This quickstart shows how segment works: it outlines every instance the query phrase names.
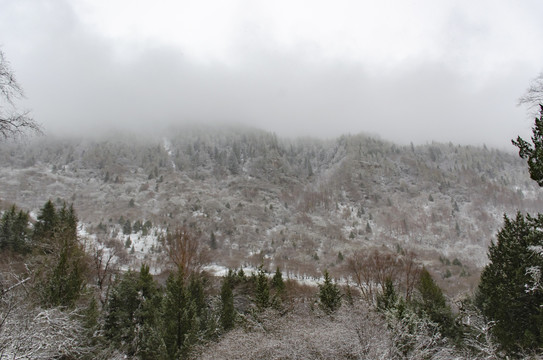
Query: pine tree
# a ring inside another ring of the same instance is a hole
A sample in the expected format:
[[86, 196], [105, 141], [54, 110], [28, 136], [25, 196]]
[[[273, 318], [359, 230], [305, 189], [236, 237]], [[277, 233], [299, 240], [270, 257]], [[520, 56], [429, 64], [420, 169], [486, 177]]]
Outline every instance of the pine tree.
[[31, 231], [29, 227], [29, 216], [28, 212], [20, 210], [17, 215], [13, 223], [12, 233], [14, 237], [12, 243], [12, 250], [16, 252], [23, 253], [27, 253], [30, 249], [31, 245], [29, 240]]
[[114, 285], [105, 307], [104, 330], [105, 336], [129, 355], [136, 355], [141, 358], [150, 359], [161, 354], [160, 347], [164, 350], [162, 354], [165, 354], [165, 348], [162, 341], [160, 331], [160, 310], [162, 297], [157, 284], [150, 273], [148, 265], [142, 264], [139, 274], [131, 271], [124, 274]]
[[543, 105], [540, 104], [540, 117], [535, 119], [535, 124], [533, 128], [532, 144], [529, 143], [519, 136], [515, 142], [513, 139], [512, 143], [519, 148], [519, 156], [524, 159], [526, 159], [529, 167], [529, 172], [532, 179], [537, 182], [539, 186], [543, 186]]
[[72, 207], [67, 208], [65, 204], [58, 213], [49, 200], [43, 208], [35, 228], [35, 234], [41, 242], [43, 252], [48, 255], [42, 274], [43, 278], [39, 286], [43, 304], [47, 306], [58, 306], [73, 307], [85, 285], [87, 266], [86, 255], [77, 237], [77, 217]]
[[137, 281], [137, 289], [139, 293], [140, 303], [137, 314], [139, 324], [147, 324], [153, 327], [158, 321], [158, 311], [160, 307], [161, 298], [159, 293], [158, 286], [150, 273], [150, 267], [146, 264], [142, 264]]
[[34, 230], [33, 237], [35, 242], [40, 244], [41, 247], [45, 246], [45, 251], [52, 251], [52, 249], [47, 249], [47, 245], [42, 243], [46, 242], [52, 238], [58, 223], [58, 219], [56, 210], [50, 199], [45, 204], [40, 211], [38, 215], [36, 224], [34, 226]]
[[278, 266], [274, 275], [272, 279], [272, 288], [275, 290], [276, 294], [280, 295], [284, 292], [285, 288], [285, 284], [283, 280], [282, 274]]
[[189, 316], [192, 320], [192, 323], [198, 325], [195, 329], [191, 324], [191, 330], [194, 334], [203, 335], [207, 329], [209, 320], [204, 290], [204, 282], [205, 278], [200, 275], [193, 273], [190, 277], [188, 288], [188, 293], [190, 305], [190, 312]]
[[141, 328], [138, 334], [138, 340], [137, 338], [138, 347], [135, 353], [138, 359], [145, 360], [166, 360], [169, 358], [164, 341], [160, 333], [160, 329], [145, 323]]
[[319, 293], [320, 307], [327, 313], [333, 312], [339, 308], [341, 304], [341, 294], [339, 288], [337, 284], [333, 283], [331, 278], [327, 270], [325, 270], [323, 276], [324, 274], [324, 280], [323, 284], [319, 284]]
[[210, 248], [214, 250], [218, 248], [217, 243], [215, 235], [213, 231], [211, 232], [210, 241]]
[[5, 211], [0, 221], [0, 249], [5, 250], [9, 250], [18, 253], [27, 253], [30, 249], [29, 234], [30, 234], [28, 213], [21, 210], [18, 211], [14, 204], [9, 210]]
[[132, 232], [132, 228], [130, 220], [127, 219], [123, 226], [123, 234], [128, 235], [130, 235]]
[[420, 271], [419, 280], [417, 285], [417, 289], [419, 293], [419, 299], [415, 300], [415, 306], [420, 317], [428, 316], [429, 319], [438, 325], [442, 335], [454, 340], [458, 340], [460, 336], [460, 332], [458, 326], [457, 326], [451, 309], [448, 305], [445, 297], [442, 291], [433, 279], [429, 272], [424, 268]]
[[94, 332], [98, 327], [98, 321], [100, 313], [99, 312], [97, 302], [93, 296], [83, 314], [84, 318], [83, 323], [86, 329], [88, 329], [90, 336], [93, 336]]
[[232, 175], [238, 175], [240, 172], [240, 167], [238, 158], [235, 154], [234, 152], [232, 153], [231, 153], [228, 159], [228, 168]]
[[267, 308], [270, 304], [270, 297], [268, 279], [262, 265], [258, 269], [258, 273], [255, 280], [255, 301], [258, 308], [261, 309]]
[[[504, 215], [504, 224], [497, 237], [497, 243], [492, 242], [489, 248], [489, 264], [483, 269], [476, 299], [476, 303], [486, 317], [496, 322], [492, 332], [502, 346], [509, 354], [513, 354], [521, 349], [533, 349], [540, 348], [543, 344], [543, 320], [541, 308], [543, 301], [543, 293], [540, 286], [533, 287], [533, 280], [530, 275], [530, 271], [540, 272], [543, 267], [543, 258], [534, 252], [534, 248], [540, 248], [543, 244], [543, 215], [538, 213], [538, 217], [524, 216], [519, 212], [513, 220]], [[543, 186], [543, 106], [540, 105], [540, 117], [535, 119], [531, 144], [519, 137], [511, 142], [518, 147], [520, 157], [527, 160], [530, 176], [539, 186]]]
[[173, 359], [178, 357], [183, 347], [185, 340], [185, 336], [190, 329], [191, 321], [188, 310], [189, 302], [188, 296], [185, 284], [183, 271], [180, 267], [177, 272], [169, 275], [166, 284], [165, 295], [163, 303], [163, 333], [162, 335], [169, 357]]
[[504, 349], [510, 352], [514, 352], [522, 348], [527, 349], [539, 348], [543, 343], [543, 319], [541, 315], [541, 305], [543, 301], [543, 291], [527, 291], [527, 285], [532, 283], [530, 275], [526, 270], [533, 267], [542, 268], [543, 260], [531, 250], [531, 246], [540, 246], [543, 238], [543, 215], [534, 218], [517, 213], [515, 220], [504, 216], [504, 224], [497, 237], [497, 243], [491, 243], [488, 254], [489, 262], [482, 272], [477, 297], [477, 303], [484, 315], [497, 322], [493, 328], [493, 333]]
[[377, 296], [377, 309], [381, 311], [385, 311], [390, 309], [395, 306], [398, 300], [398, 296], [395, 289], [392, 279], [389, 276], [385, 281], [385, 286], [382, 293]]
[[136, 333], [136, 312], [140, 305], [140, 300], [138, 292], [138, 277], [134, 272], [128, 271], [115, 283], [111, 291], [105, 308], [104, 331], [106, 337], [116, 345], [129, 344], [127, 351], [129, 355], [133, 354], [135, 350], [130, 344], [132, 344]]
[[222, 326], [224, 330], [229, 330], [234, 326], [235, 316], [234, 300], [232, 288], [232, 276], [224, 276], [221, 288], [221, 306], [220, 321]]

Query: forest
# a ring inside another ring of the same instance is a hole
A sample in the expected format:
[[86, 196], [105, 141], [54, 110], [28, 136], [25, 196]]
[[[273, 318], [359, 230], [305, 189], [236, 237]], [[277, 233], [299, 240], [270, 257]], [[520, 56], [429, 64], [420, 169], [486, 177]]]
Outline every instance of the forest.
[[[0, 335], [0, 356], [8, 358], [118, 359], [241, 358], [254, 359], [321, 358], [458, 359], [539, 358], [542, 337], [540, 307], [542, 296], [540, 278], [543, 255], [541, 244], [542, 215], [505, 215], [503, 224], [488, 249], [488, 262], [483, 268], [475, 290], [458, 293], [454, 300], [439, 287], [436, 269], [412, 248], [378, 246], [349, 249], [338, 253], [332, 271], [342, 277], [332, 277], [327, 267], [314, 266], [322, 269], [321, 276], [285, 276], [281, 263], [263, 255], [229, 269], [221, 277], [212, 271], [209, 263], [218, 264], [216, 250], [227, 246], [216, 239], [223, 232], [215, 228], [207, 240], [198, 226], [186, 221], [176, 226], [166, 223], [160, 232], [151, 220], [121, 221], [114, 225], [101, 223], [94, 229], [111, 235], [108, 228], [122, 229], [126, 244], [106, 246], [82, 227], [73, 204], [47, 200], [35, 215], [13, 203], [3, 211], [0, 223], [1, 274]], [[137, 269], [121, 258], [135, 254], [131, 238], [134, 234], [155, 236], [159, 245], [152, 269], [143, 257]], [[532, 144], [518, 138], [515, 142], [521, 157], [527, 160], [531, 178], [537, 182], [541, 180], [540, 143], [535, 135]], [[328, 209], [333, 207], [326, 195], [320, 194], [300, 205], [309, 213], [315, 208]], [[146, 177], [161, 187], [165, 180], [158, 167], [167, 162], [153, 157], [149, 154], [140, 161], [159, 164]], [[281, 179], [277, 170], [267, 173], [261, 168], [257, 174], [268, 174], [270, 183], [294, 181], [295, 175]], [[439, 261], [448, 269], [455, 267], [467, 271], [461, 261], [440, 256]], [[303, 161], [299, 165], [307, 171], [304, 177], [315, 176], [321, 165]], [[118, 182], [117, 177], [126, 176], [120, 169], [113, 175], [107, 170], [101, 183]], [[372, 223], [368, 220], [365, 225], [366, 236], [373, 236]], [[237, 176], [239, 170], [231, 160], [230, 176]], [[534, 135], [543, 127], [540, 117], [534, 128]], [[179, 160], [171, 169], [188, 166]], [[129, 209], [135, 207], [139, 199], [127, 203]], [[460, 211], [458, 204], [453, 204], [452, 214]], [[195, 169], [194, 177], [206, 177]], [[242, 155], [241, 145], [239, 159], [257, 155]], [[197, 213], [203, 209], [196, 207], [190, 211]], [[456, 280], [467, 279], [461, 273]]]
[[[272, 133], [240, 127], [185, 127], [147, 136], [117, 133], [107, 138], [40, 138], [27, 142], [9, 141], [25, 130], [42, 131], [27, 113], [0, 114], [0, 182], [0, 358], [23, 359], [431, 359], [478, 359], [543, 358], [543, 333], [541, 268], [543, 263], [541, 192], [543, 181], [543, 106], [530, 143], [519, 137], [513, 142], [521, 157], [496, 149], [440, 143], [399, 145], [366, 135], [346, 135], [333, 140], [281, 139]], [[5, 97], [23, 93], [10, 77], [1, 86]]]

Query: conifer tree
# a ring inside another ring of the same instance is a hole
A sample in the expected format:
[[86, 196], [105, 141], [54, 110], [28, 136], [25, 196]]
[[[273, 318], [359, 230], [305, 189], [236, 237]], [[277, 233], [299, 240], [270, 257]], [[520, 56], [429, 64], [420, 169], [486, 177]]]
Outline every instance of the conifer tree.
[[398, 300], [398, 296], [395, 289], [392, 279], [389, 276], [385, 281], [385, 286], [382, 293], [377, 296], [377, 309], [381, 311], [385, 311], [395, 306]]
[[124, 274], [112, 289], [105, 307], [104, 331], [107, 338], [115, 344], [122, 347], [123, 351], [130, 355], [136, 355], [141, 358], [151, 359], [154, 355], [159, 359], [165, 352], [165, 347], [162, 343], [160, 331], [160, 306], [162, 297], [158, 287], [151, 274], [148, 265], [142, 264], [139, 274], [131, 271]]
[[158, 287], [150, 272], [150, 267], [146, 264], [142, 264], [137, 281], [137, 288], [139, 295], [139, 300], [140, 304], [137, 312], [138, 322], [141, 324], [147, 324], [154, 327], [157, 324], [161, 298]]
[[163, 305], [163, 338], [169, 357], [173, 359], [179, 357], [185, 341], [185, 336], [188, 332], [191, 324], [188, 311], [189, 301], [184, 279], [183, 271], [180, 267], [177, 272], [170, 274], [167, 280]]
[[21, 210], [18, 211], [14, 204], [9, 210], [5, 211], [0, 221], [0, 249], [4, 250], [8, 250], [19, 253], [27, 253], [30, 249], [29, 236], [30, 232], [29, 225], [29, 214]]
[[68, 209], [65, 204], [58, 212], [49, 200], [42, 209], [36, 225], [34, 234], [43, 252], [47, 256], [42, 274], [43, 278], [39, 286], [43, 304], [47, 306], [58, 306], [73, 307], [85, 285], [87, 266], [86, 255], [77, 237], [77, 217], [71, 205]]
[[[532, 280], [530, 276], [530, 270], [540, 271], [543, 267], [543, 259], [533, 249], [543, 247], [543, 217], [540, 213], [536, 218], [529, 215], [524, 216], [519, 212], [513, 220], [504, 215], [504, 225], [498, 234], [496, 243], [492, 242], [489, 248], [489, 262], [483, 270], [476, 298], [476, 303], [486, 317], [496, 322], [491, 331], [507, 354], [514, 354], [522, 349], [527, 350], [540, 348], [543, 344], [543, 320], [541, 309], [543, 301], [543, 294], [541, 289], [531, 289]], [[530, 176], [539, 186], [543, 186], [543, 106], [539, 105], [541, 109], [540, 117], [535, 119], [531, 144], [519, 137], [511, 142], [518, 147], [520, 157], [527, 160]]]
[[418, 311], [419, 316], [423, 317], [427, 315], [430, 320], [439, 325], [442, 335], [454, 340], [458, 340], [460, 335], [459, 329], [455, 322], [453, 314], [440, 287], [435, 282], [425, 267], [420, 271], [419, 280], [417, 285], [417, 289], [419, 293], [419, 299], [415, 300], [415, 306]]
[[260, 265], [258, 269], [258, 273], [255, 280], [256, 281], [255, 286], [255, 302], [259, 309], [267, 308], [270, 304], [270, 297], [268, 279], [262, 265]]
[[542, 268], [543, 260], [530, 250], [531, 246], [541, 246], [543, 235], [543, 217], [540, 213], [537, 219], [517, 213], [515, 219], [504, 218], [504, 224], [497, 237], [497, 243], [492, 242], [489, 248], [489, 263], [482, 272], [477, 297], [477, 303], [484, 315], [495, 321], [493, 332], [503, 348], [510, 352], [514, 352], [522, 348], [531, 349], [540, 347], [543, 343], [543, 319], [541, 315], [541, 304], [543, 304], [543, 293], [539, 291], [528, 291], [527, 285], [532, 283], [527, 269], [534, 267]]
[[526, 159], [529, 167], [529, 172], [532, 179], [537, 182], [539, 186], [543, 186], [543, 105], [540, 104], [540, 117], [535, 119], [535, 123], [532, 129], [533, 135], [531, 139], [533, 144], [528, 143], [518, 135], [516, 142], [514, 139], [512, 143], [519, 148], [519, 156], [524, 159]]
[[38, 215], [36, 224], [34, 226], [34, 231], [33, 236], [35, 242], [41, 242], [48, 239], [51, 239], [57, 226], [58, 220], [57, 213], [55, 208], [50, 199], [45, 204], [40, 211]]
[[[189, 298], [189, 313], [188, 315], [191, 320], [191, 326], [190, 331], [195, 339], [206, 336], [210, 326], [211, 319], [210, 319], [205, 298], [204, 288], [205, 278], [202, 276], [192, 272], [187, 290]], [[193, 342], [189, 340], [187, 345], [191, 346]]]
[[278, 266], [272, 280], [272, 287], [278, 295], [282, 294], [284, 292], [285, 288], [285, 284], [283, 280], [281, 271], [280, 270]]
[[[138, 277], [134, 272], [130, 271], [121, 276], [114, 286], [107, 301], [105, 311], [104, 330], [106, 338], [118, 345], [125, 344], [132, 344], [134, 339], [136, 324], [135, 320], [136, 316], [136, 312], [140, 305], [140, 300], [138, 294]], [[130, 347], [127, 351], [130, 356], [135, 350]]]
[[221, 288], [221, 308], [220, 321], [222, 326], [224, 330], [229, 330], [234, 326], [235, 316], [234, 300], [232, 288], [232, 276], [224, 276]]
[[341, 304], [341, 295], [340, 290], [337, 284], [333, 283], [331, 278], [327, 270], [325, 270], [323, 276], [324, 274], [324, 280], [323, 284], [319, 284], [319, 293], [320, 307], [327, 313], [333, 312], [339, 308]]
[[217, 249], [217, 243], [215, 235], [213, 231], [211, 232], [210, 241], [210, 248], [214, 250]]

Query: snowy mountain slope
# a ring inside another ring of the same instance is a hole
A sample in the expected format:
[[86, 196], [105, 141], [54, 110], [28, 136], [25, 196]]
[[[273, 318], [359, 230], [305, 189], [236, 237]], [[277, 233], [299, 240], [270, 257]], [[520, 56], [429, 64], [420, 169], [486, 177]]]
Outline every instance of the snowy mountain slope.
[[[127, 135], [106, 139], [65, 139], [41, 138], [27, 144], [4, 144], [0, 151], [0, 197], [2, 206], [14, 203], [23, 208], [37, 212], [46, 200], [73, 202], [86, 233], [122, 244], [133, 266], [142, 261], [155, 263], [158, 269], [164, 256], [159, 235], [178, 226], [187, 226], [208, 250], [213, 263], [232, 267], [257, 266], [263, 262], [270, 266], [281, 266], [285, 273], [319, 276], [324, 267], [339, 275], [344, 269], [344, 258], [359, 249], [384, 247], [393, 251], [415, 250], [424, 262], [442, 268], [444, 277], [460, 275], [460, 270], [446, 264], [443, 259], [459, 258], [470, 272], [486, 262], [486, 248], [501, 225], [503, 213], [511, 214], [519, 210], [533, 212], [542, 209], [543, 199], [538, 188], [529, 178], [525, 165], [515, 154], [480, 148], [435, 143], [421, 146], [401, 146], [362, 135], [340, 137], [334, 141], [277, 139], [276, 135], [256, 130], [236, 128], [187, 128], [156, 136], [138, 137]], [[142, 224], [149, 226], [143, 235]], [[131, 245], [125, 246], [129, 236]]]

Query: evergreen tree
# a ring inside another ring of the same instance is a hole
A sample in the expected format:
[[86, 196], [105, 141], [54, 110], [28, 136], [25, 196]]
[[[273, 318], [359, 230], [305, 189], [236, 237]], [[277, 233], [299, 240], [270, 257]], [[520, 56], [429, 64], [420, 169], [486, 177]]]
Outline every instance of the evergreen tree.
[[210, 241], [210, 248], [214, 250], [218, 248], [217, 243], [215, 235], [213, 231], [211, 232]]
[[13, 224], [13, 231], [14, 239], [12, 245], [13, 251], [18, 252], [27, 253], [30, 249], [30, 233], [31, 231], [29, 227], [29, 216], [28, 212], [20, 210], [17, 215], [15, 220]]
[[188, 310], [189, 302], [187, 291], [185, 286], [183, 270], [180, 267], [177, 272], [169, 275], [166, 284], [165, 295], [163, 303], [163, 334], [162, 334], [167, 351], [170, 358], [174, 359], [180, 356], [185, 340], [185, 336], [188, 332], [191, 325], [191, 321]]
[[255, 302], [259, 309], [267, 308], [270, 304], [270, 297], [268, 279], [262, 265], [260, 265], [258, 269], [258, 273], [255, 280]]
[[[33, 235], [34, 241], [40, 243], [41, 246], [43, 242], [48, 240], [52, 238], [58, 222], [57, 212], [51, 200], [48, 200], [42, 208], [38, 214], [37, 221], [34, 226], [34, 231]], [[49, 251], [52, 251], [52, 249], [45, 249]]]
[[133, 225], [132, 227], [132, 231], [133, 233], [137, 233], [142, 230], [142, 224], [140, 220], [136, 220]]
[[43, 207], [35, 228], [35, 235], [41, 243], [43, 251], [47, 256], [43, 270], [43, 279], [39, 286], [43, 304], [47, 306], [60, 306], [73, 307], [85, 285], [85, 281], [87, 270], [87, 264], [86, 255], [77, 237], [77, 217], [71, 205], [68, 209], [65, 204], [58, 213], [49, 200]]
[[98, 321], [100, 313], [99, 312], [97, 302], [95, 298], [96, 297], [92, 297], [90, 302], [84, 312], [84, 318], [83, 323], [85, 327], [89, 332], [89, 336], [93, 336], [94, 332], [98, 327]]
[[[191, 274], [188, 289], [188, 293], [190, 305], [189, 310], [189, 316], [191, 319], [191, 332], [198, 337], [201, 335], [204, 336], [207, 330], [209, 321], [207, 308], [204, 291], [204, 277], [203, 277], [194, 273]], [[189, 345], [194, 342], [189, 341]]]
[[455, 320], [451, 309], [448, 305], [445, 297], [442, 291], [433, 279], [429, 272], [424, 267], [420, 273], [417, 289], [419, 293], [419, 299], [415, 300], [415, 307], [418, 311], [420, 317], [428, 316], [431, 321], [439, 325], [442, 335], [454, 340], [459, 340], [460, 336], [460, 332]]
[[62, 306], [73, 307], [81, 292], [84, 287], [85, 274], [86, 270], [83, 261], [84, 253], [78, 244], [70, 244], [70, 240], [66, 239], [63, 243], [55, 266], [45, 285], [44, 298], [44, 304], [51, 306]]
[[493, 333], [504, 349], [510, 352], [514, 352], [522, 348], [527, 349], [539, 348], [543, 343], [543, 319], [541, 315], [541, 305], [543, 301], [543, 293], [539, 291], [527, 291], [527, 285], [532, 283], [530, 275], [526, 270], [535, 267], [542, 268], [543, 260], [531, 250], [531, 246], [540, 246], [543, 238], [543, 218], [541, 214], [535, 218], [517, 213], [516, 219], [510, 219], [505, 215], [504, 225], [498, 234], [496, 243], [492, 242], [489, 248], [489, 263], [483, 270], [477, 296], [477, 303], [484, 315], [497, 322], [493, 328]]
[[134, 272], [130, 271], [123, 274], [113, 287], [111, 291], [105, 308], [104, 331], [106, 337], [116, 345], [128, 344], [128, 349], [122, 349], [127, 351], [128, 355], [132, 355], [135, 351], [132, 345], [136, 332], [136, 312], [140, 305], [140, 300], [138, 292], [138, 277]]
[[393, 308], [396, 304], [398, 300], [398, 296], [395, 289], [392, 279], [389, 276], [385, 281], [385, 286], [382, 293], [377, 296], [377, 309], [381, 311], [385, 311]]
[[[524, 216], [519, 212], [514, 220], [504, 216], [504, 224], [497, 237], [497, 243], [492, 242], [489, 248], [489, 262], [483, 270], [476, 298], [476, 303], [485, 316], [496, 322], [492, 330], [493, 334], [508, 353], [513, 354], [522, 349], [538, 349], [543, 345], [543, 319], [541, 307], [543, 300], [543, 294], [540, 286], [533, 287], [533, 280], [530, 275], [530, 271], [540, 272], [543, 267], [543, 258], [534, 252], [534, 248], [540, 248], [543, 244], [543, 217], [541, 213], [536, 217]], [[543, 186], [543, 106], [540, 105], [540, 117], [535, 119], [531, 144], [526, 141], [519, 136], [513, 144], [518, 147], [520, 157], [527, 160], [530, 176], [539, 186]]]
[[150, 273], [148, 265], [143, 264], [138, 274], [131, 271], [125, 273], [113, 287], [105, 307], [104, 331], [107, 338], [117, 345], [121, 346], [128, 355], [136, 355], [141, 358], [151, 359], [154, 355], [158, 358], [165, 354], [165, 347], [162, 342], [160, 331], [160, 306], [162, 297], [157, 284]]
[[129, 219], [127, 219], [123, 226], [123, 234], [128, 235], [130, 235], [132, 232], [132, 228], [131, 223]]
[[146, 264], [142, 264], [137, 282], [137, 288], [139, 295], [139, 300], [140, 304], [137, 311], [138, 321], [141, 324], [147, 324], [154, 327], [158, 321], [157, 317], [161, 299], [159, 292], [158, 286], [150, 273], [150, 267]]
[[285, 284], [283, 280], [282, 274], [278, 266], [272, 280], [272, 288], [275, 290], [276, 294], [280, 295], [284, 292], [285, 288]]
[[526, 159], [529, 167], [529, 172], [532, 179], [537, 182], [539, 186], [543, 186], [543, 105], [540, 104], [540, 117], [535, 119], [535, 124], [532, 129], [533, 133], [532, 139], [532, 145], [519, 136], [515, 142], [513, 139], [512, 143], [519, 148], [519, 156], [524, 159]]
[[58, 213], [58, 228], [57, 230], [70, 238], [74, 239], [77, 238], [77, 227], [78, 219], [74, 209], [73, 204], [67, 207], [65, 202], [62, 207]]
[[10, 249], [12, 246], [13, 236], [13, 225], [15, 214], [15, 208], [13, 205], [9, 210], [4, 212], [0, 224], [0, 247], [3, 251], [5, 249]]
[[141, 328], [138, 334], [138, 341], [137, 339], [138, 346], [137, 350], [135, 354], [139, 359], [146, 360], [167, 360], [168, 356], [165, 344], [163, 339], [160, 333], [160, 329], [145, 323]]
[[324, 274], [324, 280], [323, 284], [319, 284], [319, 294], [320, 306], [325, 312], [329, 313], [333, 312], [339, 308], [341, 304], [341, 295], [340, 290], [337, 284], [333, 283], [331, 278], [327, 270], [325, 270], [323, 276]]
[[30, 249], [30, 243], [29, 238], [30, 230], [28, 225], [29, 223], [29, 214], [21, 210], [18, 211], [14, 204], [9, 210], [5, 211], [0, 221], [0, 249], [4, 250], [8, 250], [19, 253], [27, 253]]
[[240, 172], [240, 166], [238, 158], [235, 154], [236, 153], [231, 153], [228, 159], [228, 168], [232, 175], [238, 175]]
[[233, 281], [232, 276], [224, 276], [221, 288], [221, 306], [220, 321], [222, 326], [224, 330], [229, 330], [234, 326], [235, 316], [234, 300], [232, 288], [233, 285], [232, 282]]

